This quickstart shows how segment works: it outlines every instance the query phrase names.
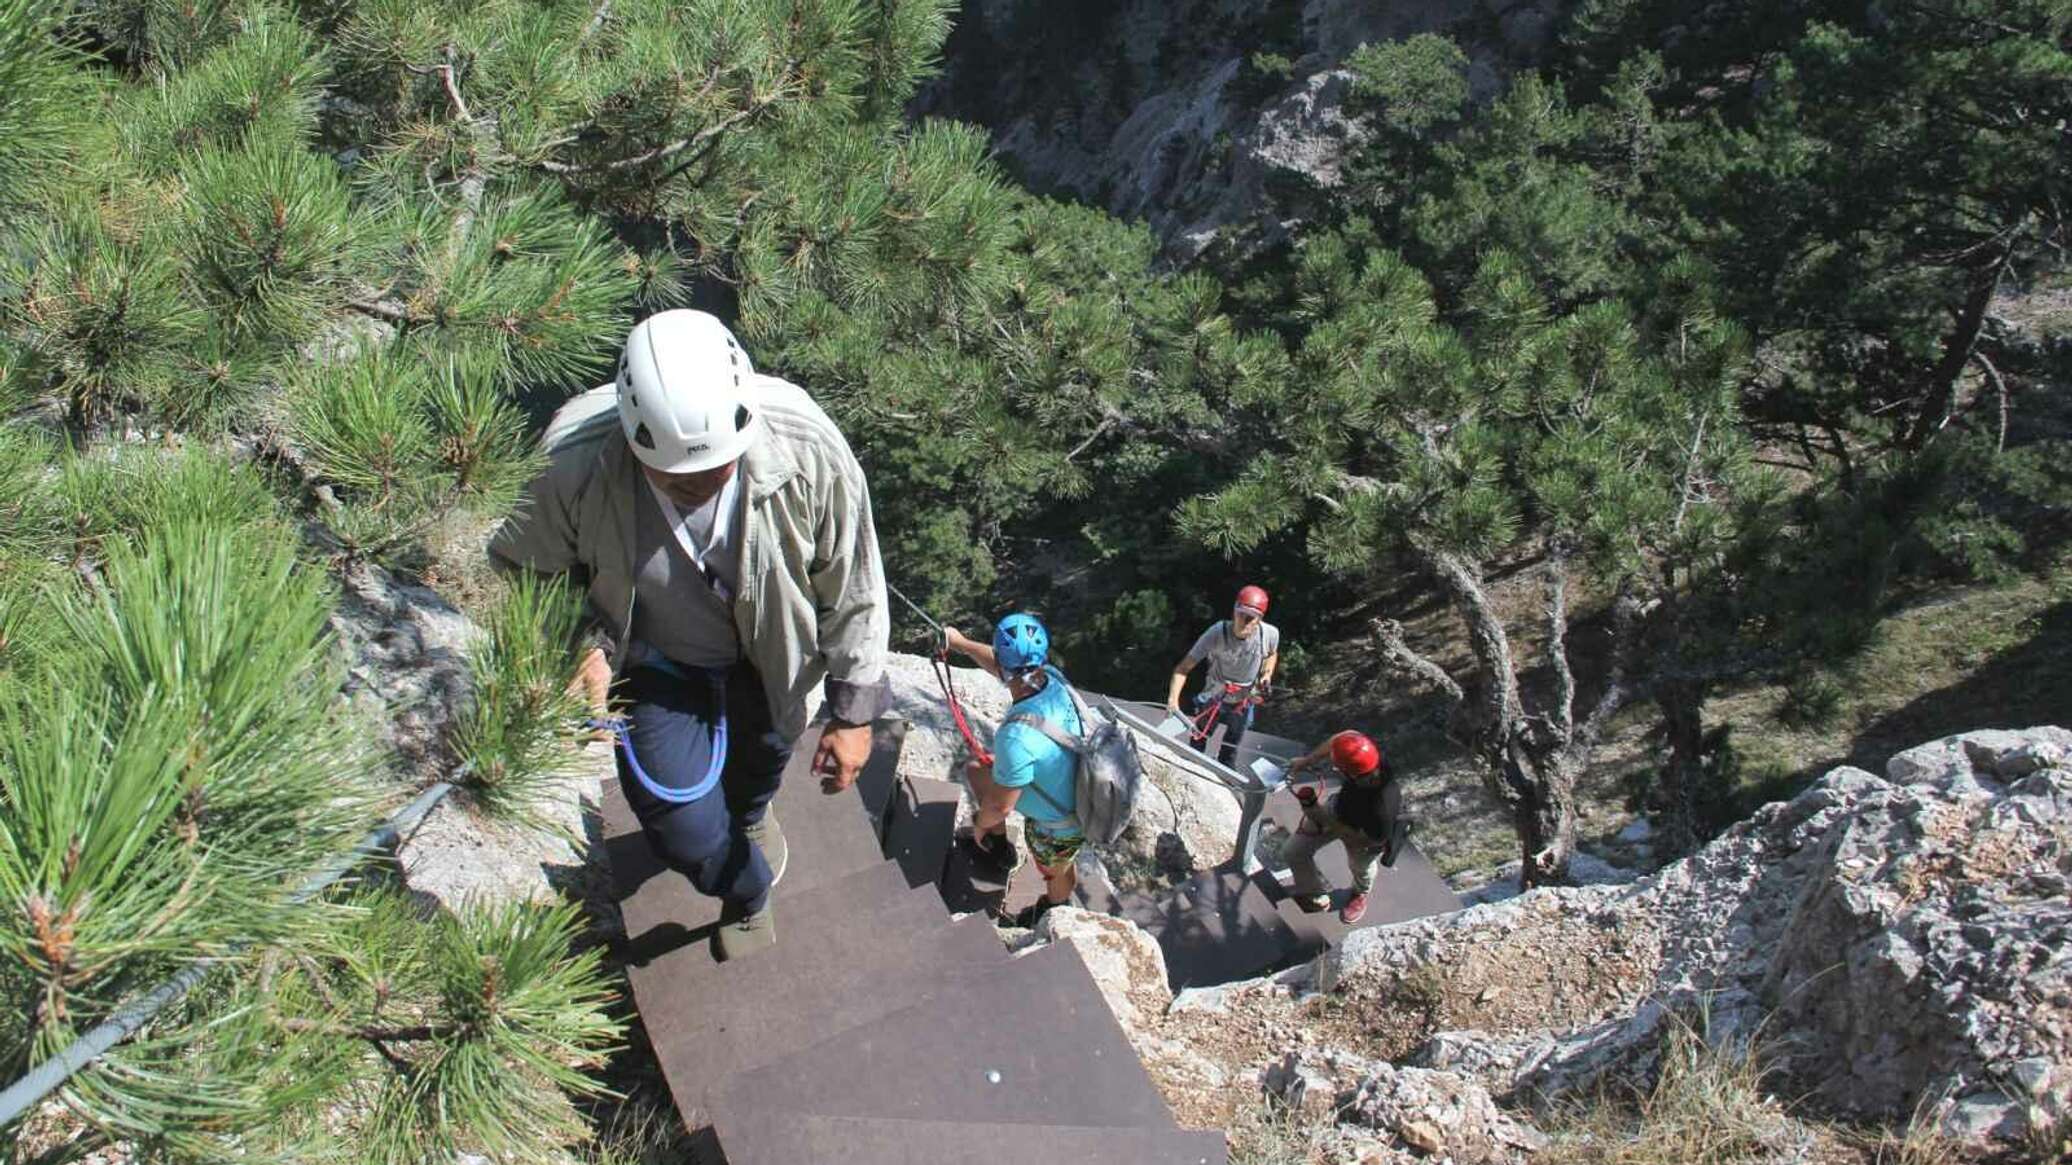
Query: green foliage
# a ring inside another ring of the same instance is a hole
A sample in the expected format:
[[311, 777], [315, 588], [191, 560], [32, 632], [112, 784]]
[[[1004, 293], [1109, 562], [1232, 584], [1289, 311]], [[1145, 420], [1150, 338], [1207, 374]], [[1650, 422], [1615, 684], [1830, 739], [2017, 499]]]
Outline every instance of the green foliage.
[[4, 302], [4, 322], [23, 359], [16, 374], [65, 400], [72, 417], [83, 423], [170, 396], [176, 379], [176, 356], [198, 335], [198, 315], [181, 294], [178, 262], [172, 254], [112, 230], [97, 208], [73, 199], [49, 219], [24, 232], [22, 251], [0, 258], [0, 279], [16, 291]]
[[497, 391], [493, 377], [451, 362], [439, 366], [407, 346], [367, 350], [341, 363], [314, 368], [301, 377], [290, 395], [292, 433], [314, 475], [336, 487], [332, 526], [349, 545], [378, 554], [418, 536], [445, 512], [457, 506], [497, 514], [510, 505], [539, 463], [516, 407]]
[[[297, 566], [293, 546], [263, 528], [168, 517], [108, 546], [99, 590], [56, 593], [68, 646], [0, 705], [0, 794], [9, 808], [0, 831], [0, 885], [26, 908], [0, 924], [0, 948], [35, 987], [34, 1052], [43, 1056], [135, 989], [138, 974], [165, 970], [164, 960], [280, 934], [293, 923], [279, 907], [282, 895], [325, 856], [342, 848], [362, 812], [367, 756], [330, 710], [337, 683], [324, 626], [330, 608], [323, 582]], [[13, 1047], [7, 1057], [18, 1065], [31, 1048]]]
[[1841, 707], [1844, 691], [1832, 677], [1813, 672], [1786, 685], [1784, 698], [1778, 710], [1778, 718], [1788, 726], [1796, 728], [1824, 728], [1832, 724]]
[[357, 1149], [364, 1160], [399, 1165], [471, 1151], [512, 1159], [537, 1154], [541, 1146], [569, 1144], [584, 1137], [586, 1127], [566, 1099], [603, 1091], [582, 1069], [598, 1067], [621, 1031], [603, 1010], [611, 997], [598, 950], [570, 954], [581, 924], [574, 904], [543, 910], [523, 903], [419, 919], [399, 899], [385, 898], [373, 904], [374, 924], [391, 932], [428, 926], [430, 937], [399, 934], [398, 957], [383, 967], [354, 966], [350, 951], [338, 951], [349, 972], [348, 995], [377, 1024], [384, 994], [401, 985], [423, 1000], [427, 1015], [415, 1054], [404, 1053], [411, 1070], [402, 1072], [363, 1055], [359, 1066], [380, 1079]]
[[[72, 135], [82, 128], [83, 116], [96, 98], [95, 87], [74, 56], [57, 38], [61, 12], [40, 0], [5, 0], [0, 3], [0, 221], [12, 221], [60, 173], [74, 145]], [[0, 240], [12, 231], [0, 227]]]
[[[161, 84], [125, 88], [117, 107], [117, 128], [124, 156], [144, 177], [164, 177], [195, 152], [251, 150], [259, 156], [305, 144], [317, 128], [317, 108], [327, 58], [311, 34], [280, 8], [254, 4], [236, 23], [235, 33], [215, 43], [191, 65], [168, 74]], [[195, 8], [223, 12], [228, 5], [200, 5]], [[103, 13], [116, 6], [99, 6]]]
[[198, 299], [214, 325], [235, 342], [258, 336], [281, 344], [304, 340], [344, 301], [347, 283], [355, 273], [353, 227], [345, 186], [334, 163], [296, 144], [268, 148], [204, 151], [184, 167], [186, 219], [181, 246]]
[[581, 596], [557, 581], [522, 575], [512, 578], [504, 591], [478, 619], [485, 635], [469, 659], [473, 699], [461, 715], [453, 733], [453, 746], [466, 771], [465, 784], [478, 804], [492, 814], [525, 819], [534, 811], [546, 784], [569, 760], [569, 745], [576, 722], [586, 712], [579, 697], [569, 691], [579, 648], [577, 633], [585, 616]]
[[392, 276], [387, 290], [403, 302], [403, 330], [424, 352], [495, 370], [515, 383], [575, 384], [608, 366], [624, 334], [623, 312], [636, 289], [622, 251], [609, 243], [601, 226], [553, 195], [542, 193], [487, 199], [479, 210], [400, 200], [386, 207], [376, 229]]

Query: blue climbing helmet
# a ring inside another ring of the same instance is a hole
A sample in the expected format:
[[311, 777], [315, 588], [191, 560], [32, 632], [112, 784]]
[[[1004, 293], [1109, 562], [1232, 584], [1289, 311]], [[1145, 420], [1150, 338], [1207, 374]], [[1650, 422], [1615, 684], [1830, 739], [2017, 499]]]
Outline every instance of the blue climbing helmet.
[[997, 625], [992, 642], [997, 662], [1004, 672], [1015, 673], [1043, 666], [1047, 660], [1050, 639], [1047, 630], [1037, 618], [1025, 613], [1015, 613], [1006, 617]]

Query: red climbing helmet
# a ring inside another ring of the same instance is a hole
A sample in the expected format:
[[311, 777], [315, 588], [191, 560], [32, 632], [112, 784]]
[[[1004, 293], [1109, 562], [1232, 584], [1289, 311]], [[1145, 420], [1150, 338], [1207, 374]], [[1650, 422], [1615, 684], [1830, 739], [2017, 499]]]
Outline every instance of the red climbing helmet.
[[1382, 752], [1371, 738], [1356, 731], [1344, 731], [1333, 738], [1331, 749], [1332, 763], [1346, 777], [1358, 777], [1369, 775], [1382, 765]]
[[1256, 615], [1263, 617], [1269, 607], [1269, 596], [1265, 590], [1255, 585], [1249, 585], [1242, 588], [1237, 594], [1234, 607], [1241, 610], [1248, 610]]

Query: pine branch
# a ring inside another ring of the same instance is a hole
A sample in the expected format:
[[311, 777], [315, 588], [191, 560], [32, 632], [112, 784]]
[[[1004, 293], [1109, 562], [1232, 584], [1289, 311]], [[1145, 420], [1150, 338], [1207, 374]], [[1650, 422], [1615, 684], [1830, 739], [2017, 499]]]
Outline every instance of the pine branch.
[[[751, 101], [748, 105], [684, 138], [626, 157], [606, 162], [573, 164], [544, 159], [533, 164], [539, 169], [560, 175], [622, 172], [668, 159], [688, 149], [697, 149], [739, 123], [755, 115], [790, 91], [788, 80], [767, 98]], [[709, 96], [716, 87], [724, 72], [716, 65], [709, 73], [698, 91], [689, 98], [689, 103], [694, 104]], [[701, 152], [663, 176], [660, 181], [667, 182], [703, 156]]]
[[1370, 623], [1370, 627], [1380, 643], [1385, 659], [1403, 670], [1423, 678], [1437, 687], [1456, 703], [1465, 699], [1464, 689], [1439, 664], [1417, 652], [1407, 644], [1402, 625], [1397, 620], [1377, 618]]
[[413, 318], [406, 309], [381, 302], [367, 301], [348, 301], [343, 305], [351, 310], [388, 322], [400, 325], [406, 325], [413, 322]]
[[300, 1034], [317, 1034], [359, 1039], [378, 1045], [393, 1043], [424, 1042], [445, 1039], [462, 1034], [467, 1030], [463, 1024], [420, 1024], [403, 1026], [355, 1025], [296, 1017], [283, 1017], [280, 1022], [283, 1029]]

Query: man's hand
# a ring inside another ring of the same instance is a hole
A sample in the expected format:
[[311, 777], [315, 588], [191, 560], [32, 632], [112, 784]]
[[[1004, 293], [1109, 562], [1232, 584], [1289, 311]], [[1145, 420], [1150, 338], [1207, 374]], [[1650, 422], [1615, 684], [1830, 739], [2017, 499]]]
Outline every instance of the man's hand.
[[812, 767], [815, 772], [821, 774], [821, 787], [825, 794], [839, 793], [852, 785], [869, 757], [872, 744], [872, 730], [870, 724], [846, 725], [831, 720], [824, 728], [817, 746]]
[[[567, 692], [583, 701], [591, 718], [602, 721], [609, 717], [609, 691], [612, 679], [610, 666], [603, 649], [593, 647], [579, 660], [576, 670], [567, 687]], [[599, 730], [586, 735], [585, 739], [594, 740], [610, 739], [611, 733]]]

